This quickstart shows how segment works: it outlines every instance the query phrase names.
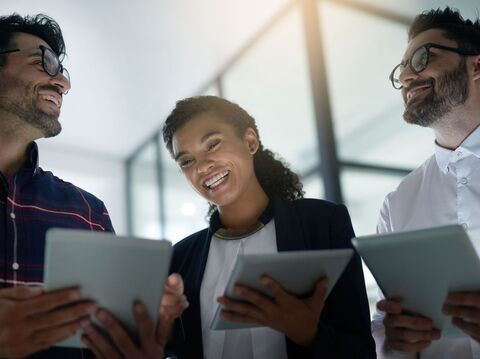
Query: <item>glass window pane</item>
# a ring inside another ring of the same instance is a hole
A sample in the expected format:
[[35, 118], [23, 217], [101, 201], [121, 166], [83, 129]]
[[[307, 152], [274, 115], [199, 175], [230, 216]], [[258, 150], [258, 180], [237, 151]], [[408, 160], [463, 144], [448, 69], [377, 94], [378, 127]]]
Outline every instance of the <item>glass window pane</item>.
[[294, 6], [284, 17], [241, 58], [226, 72], [223, 78], [223, 87], [225, 97], [237, 103], [244, 108], [256, 119], [259, 129], [261, 139], [265, 147], [279, 154], [300, 174], [317, 165], [319, 160], [307, 59], [300, 8]]
[[316, 174], [309, 176], [306, 178], [302, 179], [303, 187], [304, 192], [305, 190], [305, 198], [320, 198], [320, 199], [324, 198], [324, 184], [322, 179], [319, 174]]
[[397, 23], [329, 2], [319, 2], [324, 43], [329, 88], [339, 156], [343, 160], [357, 161], [404, 168], [415, 168], [431, 155], [433, 148], [433, 131], [407, 124], [402, 120], [403, 106], [400, 91], [394, 90], [388, 79], [389, 74], [393, 67], [401, 60], [407, 39], [405, 26]]
[[[346, 169], [341, 170], [341, 183], [346, 205], [348, 207], [356, 235], [359, 236], [375, 233], [380, 208], [386, 195], [397, 187], [403, 177], [399, 176], [389, 175], [358, 170]], [[373, 314], [375, 307], [375, 303], [377, 299], [378, 287], [372, 275], [364, 264], [364, 273], [371, 314]]]
[[132, 162], [130, 170], [131, 178], [131, 197], [132, 201], [131, 206], [132, 223], [133, 227], [132, 229], [133, 235], [148, 238], [157, 239], [161, 238], [159, 193], [157, 169], [157, 165], [156, 146], [154, 142], [149, 142], [137, 155]]

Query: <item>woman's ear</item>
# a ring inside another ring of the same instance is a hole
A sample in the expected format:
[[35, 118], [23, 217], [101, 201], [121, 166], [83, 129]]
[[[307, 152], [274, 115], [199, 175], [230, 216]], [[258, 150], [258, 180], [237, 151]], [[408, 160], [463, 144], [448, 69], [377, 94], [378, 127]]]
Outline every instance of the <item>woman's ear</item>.
[[255, 131], [251, 128], [247, 128], [245, 132], [244, 138], [246, 142], [250, 154], [254, 155], [258, 150], [260, 144], [259, 141], [258, 137]]

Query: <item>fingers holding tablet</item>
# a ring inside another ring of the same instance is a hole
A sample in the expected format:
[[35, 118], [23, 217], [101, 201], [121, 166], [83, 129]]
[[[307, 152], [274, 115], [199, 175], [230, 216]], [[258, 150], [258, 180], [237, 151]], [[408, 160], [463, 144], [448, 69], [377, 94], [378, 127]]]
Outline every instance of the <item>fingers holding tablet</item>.
[[284, 290], [281, 285], [269, 276], [262, 276], [262, 284], [273, 294], [273, 298], [267, 296], [246, 286], [236, 285], [234, 288], [235, 293], [241, 295], [246, 301], [234, 300], [225, 296], [219, 297], [217, 301], [225, 307], [220, 314], [223, 318], [233, 321], [245, 323], [254, 323], [270, 327], [278, 331], [283, 333], [294, 342], [300, 345], [307, 345], [312, 341], [316, 334], [319, 320], [323, 307], [326, 296], [328, 282], [325, 277], [318, 281], [313, 294], [309, 297], [305, 299], [300, 299]]
[[43, 288], [24, 286], [0, 290], [0, 357], [24, 356], [48, 347], [73, 334], [88, 322], [88, 315], [95, 308], [95, 304], [90, 301], [79, 302], [80, 292], [78, 288], [71, 288], [45, 294]]
[[153, 324], [148, 315], [146, 308], [140, 301], [136, 301], [132, 308], [138, 330], [138, 342], [133, 340], [115, 317], [111, 313], [104, 309], [100, 309], [96, 312], [96, 316], [108, 334], [110, 339], [103, 335], [93, 324], [85, 328], [85, 333], [82, 339], [87, 346], [91, 349], [98, 358], [153, 358], [163, 358], [164, 353], [163, 348], [157, 341]]
[[404, 352], [418, 352], [424, 349], [430, 345], [432, 341], [440, 338], [441, 332], [437, 329], [433, 327], [433, 323], [430, 319], [417, 315], [406, 313], [402, 310], [401, 304], [396, 301], [387, 299], [377, 302], [377, 308], [386, 313], [384, 320], [386, 343], [392, 349]]
[[448, 294], [442, 309], [443, 313], [452, 317], [452, 323], [469, 336], [478, 341], [480, 341], [480, 293], [476, 292], [454, 292]]

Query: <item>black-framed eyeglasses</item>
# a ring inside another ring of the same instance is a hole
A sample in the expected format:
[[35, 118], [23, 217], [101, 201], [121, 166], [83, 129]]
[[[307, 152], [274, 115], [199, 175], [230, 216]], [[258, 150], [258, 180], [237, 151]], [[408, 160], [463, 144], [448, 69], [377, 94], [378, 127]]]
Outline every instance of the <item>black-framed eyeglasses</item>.
[[[55, 78], [60, 72], [70, 85], [71, 84], [69, 72], [67, 70], [62, 64], [59, 58], [52, 49], [49, 48], [42, 45], [38, 47], [41, 51], [42, 67], [47, 74]], [[27, 49], [22, 50], [23, 49], [16, 49], [6, 50], [0, 52], [0, 55], [16, 52], [27, 50]]]
[[479, 54], [468, 50], [460, 48], [454, 48], [441, 45], [433, 43], [426, 43], [415, 50], [410, 57], [410, 58], [405, 61], [403, 61], [394, 67], [389, 77], [392, 84], [395, 89], [402, 89], [403, 86], [400, 80], [400, 76], [407, 66], [410, 66], [411, 71], [417, 74], [425, 70], [428, 65], [430, 57], [430, 49], [434, 48], [442, 50], [454, 52], [460, 55], [465, 56], [471, 56]]

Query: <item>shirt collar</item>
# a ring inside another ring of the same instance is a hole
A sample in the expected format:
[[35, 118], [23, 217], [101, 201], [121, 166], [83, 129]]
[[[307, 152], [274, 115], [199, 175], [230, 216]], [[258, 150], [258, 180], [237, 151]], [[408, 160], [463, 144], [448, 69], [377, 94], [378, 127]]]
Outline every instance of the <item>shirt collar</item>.
[[453, 150], [448, 149], [441, 146], [435, 141], [435, 157], [438, 165], [442, 172], [446, 174], [448, 171], [448, 167], [451, 162], [457, 161], [469, 155], [473, 155], [480, 159], [480, 125], [463, 141], [457, 149]]
[[39, 166], [39, 155], [37, 143], [33, 142], [27, 147], [27, 158], [24, 164], [21, 169], [23, 170], [30, 171], [32, 176], [36, 174], [38, 170]]

